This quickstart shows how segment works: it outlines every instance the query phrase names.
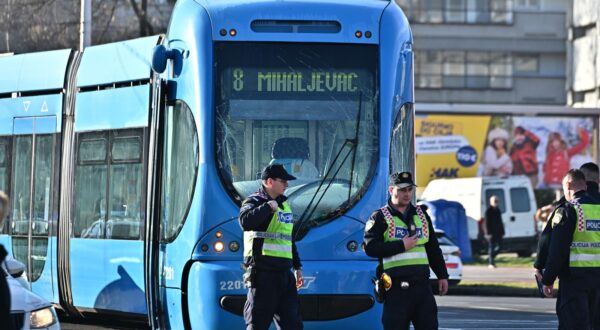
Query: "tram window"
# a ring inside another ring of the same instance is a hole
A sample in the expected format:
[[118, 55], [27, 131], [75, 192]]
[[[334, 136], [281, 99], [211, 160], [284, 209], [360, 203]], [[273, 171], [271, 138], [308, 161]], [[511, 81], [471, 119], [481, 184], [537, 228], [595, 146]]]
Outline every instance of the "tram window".
[[[5, 191], [8, 195], [10, 192], [8, 182], [9, 184], [10, 164], [10, 142], [9, 138], [0, 138], [0, 191]], [[0, 229], [0, 233], [8, 234], [9, 222], [6, 218], [3, 225]], [[9, 217], [9, 214], [6, 215]]]
[[106, 151], [106, 146], [107, 142], [106, 138], [99, 138], [93, 139], [81, 140], [79, 151], [79, 164], [105, 163], [107, 154]]
[[[311, 209], [302, 232], [333, 220], [352, 206], [367, 188], [377, 164], [379, 129], [378, 117], [377, 48], [365, 45], [350, 45], [266, 43], [219, 43], [215, 45], [216, 75], [215, 125], [217, 166], [223, 185], [232, 198], [238, 203], [260, 186], [258, 173], [268, 164], [281, 164], [298, 180], [290, 181], [289, 202], [293, 210]], [[295, 219], [303, 215], [297, 212]], [[344, 56], [351, 53], [357, 56]]]
[[27, 235], [30, 215], [30, 206], [31, 170], [33, 146], [33, 137], [30, 135], [24, 135], [15, 137], [15, 157], [13, 174], [14, 190], [11, 197], [12, 203], [12, 235]]
[[[104, 236], [103, 231], [104, 227], [103, 225], [104, 219], [103, 212], [105, 208], [102, 201], [106, 201], [107, 173], [108, 166], [107, 161], [107, 152], [108, 132], [79, 133], [79, 147], [77, 151], [79, 160], [75, 172], [75, 203], [73, 223], [73, 233], [74, 237], [91, 238], [100, 238]], [[91, 228], [97, 228], [100, 232], [94, 235], [90, 235]]]
[[143, 189], [144, 167], [142, 161], [142, 130], [112, 131], [111, 162], [109, 176], [110, 197], [108, 200], [108, 210], [110, 210], [106, 226], [106, 239], [140, 239], [140, 225], [143, 220], [141, 207], [143, 200]]
[[141, 148], [141, 137], [120, 137], [114, 139], [112, 144], [111, 157], [113, 162], [140, 162], [141, 160], [142, 149]]
[[144, 216], [143, 210], [144, 190], [143, 139], [144, 133], [143, 129], [130, 129], [101, 132], [85, 133], [79, 134], [78, 165], [76, 171], [76, 184], [74, 230], [75, 237], [88, 238], [126, 239], [140, 239], [142, 223]]
[[414, 114], [412, 104], [408, 103], [403, 105], [398, 113], [392, 129], [392, 132], [390, 148], [390, 162], [389, 166], [390, 174], [403, 171], [414, 171], [414, 150], [413, 130], [414, 132], [413, 120]]
[[195, 123], [191, 111], [185, 103], [178, 101], [175, 106], [169, 107], [166, 112], [164, 139], [162, 192], [161, 201], [161, 237], [163, 241], [170, 241], [174, 239], [182, 227], [190, 207], [194, 191], [195, 179], [197, 174], [199, 146]]
[[53, 196], [54, 188], [52, 184], [54, 157], [53, 157], [55, 149], [53, 135], [37, 135], [35, 139], [35, 157], [34, 180], [33, 218], [32, 231], [34, 235], [38, 235], [47, 236], [50, 218], [52, 216]]

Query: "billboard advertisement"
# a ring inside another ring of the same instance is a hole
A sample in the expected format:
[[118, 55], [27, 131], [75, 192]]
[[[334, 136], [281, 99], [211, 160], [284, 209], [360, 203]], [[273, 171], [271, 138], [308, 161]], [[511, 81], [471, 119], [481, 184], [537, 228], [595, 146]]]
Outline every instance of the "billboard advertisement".
[[535, 189], [560, 188], [562, 177], [570, 168], [575, 168], [586, 162], [592, 161], [597, 162], [595, 131], [595, 119], [591, 117], [547, 117], [496, 115], [421, 115], [416, 117], [415, 125], [417, 164], [417, 185], [424, 188], [431, 179], [456, 177], [527, 175]]

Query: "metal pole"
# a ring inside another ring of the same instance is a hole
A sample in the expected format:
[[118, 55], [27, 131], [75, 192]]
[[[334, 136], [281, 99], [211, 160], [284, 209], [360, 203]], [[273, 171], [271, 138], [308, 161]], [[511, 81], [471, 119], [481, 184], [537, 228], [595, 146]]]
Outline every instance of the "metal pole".
[[91, 22], [92, 18], [91, 13], [91, 0], [81, 0], [81, 4], [80, 27], [80, 43], [79, 50], [83, 51], [85, 47], [91, 46]]

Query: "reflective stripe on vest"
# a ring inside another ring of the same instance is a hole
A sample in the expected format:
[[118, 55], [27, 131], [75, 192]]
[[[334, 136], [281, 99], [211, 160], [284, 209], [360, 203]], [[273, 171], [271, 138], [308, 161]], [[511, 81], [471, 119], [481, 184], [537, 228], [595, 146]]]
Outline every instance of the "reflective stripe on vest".
[[[429, 265], [428, 259], [424, 245], [429, 241], [429, 229], [427, 220], [420, 217], [418, 213], [412, 217], [418, 239], [415, 247], [407, 251], [382, 259], [384, 271], [385, 270], [396, 267], [420, 265]], [[392, 229], [384, 232], [384, 242], [388, 242], [401, 240], [410, 233], [407, 225], [399, 218], [390, 214], [387, 206], [381, 209], [388, 224], [388, 229]]]
[[[287, 202], [283, 202], [283, 208], [278, 209], [273, 215], [269, 223], [267, 230], [263, 232], [249, 231], [244, 231], [244, 256], [260, 255], [276, 257], [288, 259], [292, 259], [292, 240], [293, 216], [290, 208]], [[262, 251], [252, 251], [254, 238], [259, 238], [264, 239], [262, 247]]]
[[570, 255], [569, 266], [574, 268], [581, 267], [600, 267], [600, 205], [586, 204], [579, 204], [576, 200], [572, 202], [577, 212], [578, 216], [577, 223], [574, 230], [573, 241], [570, 247]]

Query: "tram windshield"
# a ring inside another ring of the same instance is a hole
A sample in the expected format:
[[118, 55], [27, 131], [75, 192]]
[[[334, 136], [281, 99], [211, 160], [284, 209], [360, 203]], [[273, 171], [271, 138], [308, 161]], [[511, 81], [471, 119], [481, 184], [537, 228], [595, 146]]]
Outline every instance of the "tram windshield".
[[260, 171], [268, 164], [282, 164], [297, 180], [290, 181], [286, 193], [295, 217], [307, 229], [331, 220], [353, 205], [367, 188], [378, 160], [378, 128], [377, 47], [369, 45], [266, 43], [217, 43], [215, 52], [216, 66], [216, 140], [217, 164], [222, 180], [232, 197], [239, 202], [260, 186]]

